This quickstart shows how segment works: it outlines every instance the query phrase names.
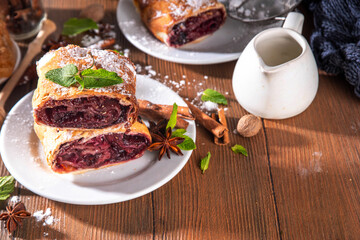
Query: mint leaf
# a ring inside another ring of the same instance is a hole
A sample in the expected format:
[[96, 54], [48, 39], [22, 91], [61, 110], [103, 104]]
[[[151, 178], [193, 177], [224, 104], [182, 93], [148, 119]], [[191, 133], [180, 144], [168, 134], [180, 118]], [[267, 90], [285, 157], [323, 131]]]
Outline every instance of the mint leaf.
[[177, 119], [177, 107], [178, 107], [176, 103], [173, 104], [173, 109], [169, 120], [167, 124], [166, 128], [167, 130], [170, 126], [172, 130], [176, 125]]
[[94, 70], [96, 69], [86, 69], [81, 72], [81, 77], [83, 78], [84, 84], [84, 88], [97, 88], [109, 86], [122, 83], [123, 79], [116, 74], [118, 73], [108, 71], [104, 69], [100, 69]]
[[177, 129], [172, 133], [172, 137], [180, 137], [185, 139], [182, 143], [177, 145], [181, 150], [189, 151], [190, 150], [196, 149], [196, 146], [193, 140], [193, 139], [188, 136], [184, 135], [186, 132], [186, 130], [184, 129]]
[[116, 74], [118, 73], [108, 71], [104, 69], [87, 69], [83, 70], [79, 75], [78, 68], [73, 64], [68, 64], [62, 68], [54, 69], [48, 71], [45, 75], [46, 78], [51, 81], [65, 87], [69, 87], [74, 84], [79, 83], [79, 89], [82, 90], [85, 88], [96, 88], [105, 87], [113, 85], [122, 83], [123, 79]]
[[56, 83], [60, 85], [65, 87], [69, 87], [77, 82], [77, 80], [75, 77], [78, 72], [78, 68], [73, 64], [69, 64], [61, 68], [53, 69], [46, 72], [45, 77], [51, 81]]
[[176, 129], [176, 130], [172, 132], [172, 136], [177, 137], [182, 137], [184, 133], [185, 135], [186, 131], [185, 129]]
[[206, 89], [203, 93], [203, 94], [201, 98], [202, 101], [210, 101], [215, 103], [227, 105], [227, 101], [225, 97], [220, 93], [214, 90], [210, 89]]
[[193, 139], [188, 136], [184, 135], [180, 136], [185, 139], [182, 143], [177, 145], [181, 150], [189, 151], [192, 150], [196, 149], [196, 146], [193, 140]]
[[202, 158], [200, 163], [200, 167], [202, 171], [203, 174], [208, 168], [209, 164], [209, 162], [211, 157], [211, 153], [209, 152], [208, 152], [206, 157]]
[[123, 53], [118, 51], [118, 50], [113, 49], [112, 51], [113, 51], [123, 56], [125, 55]]
[[247, 150], [241, 145], [236, 144], [236, 146], [235, 144], [232, 148], [231, 146], [232, 151], [239, 154], [244, 154], [242, 155], [248, 156]]
[[89, 30], [94, 29], [98, 29], [98, 24], [91, 19], [85, 18], [79, 18], [81, 19], [75, 18], [70, 18], [69, 20], [64, 23], [63, 32], [62, 30], [62, 35], [76, 35]]
[[13, 177], [11, 176], [3, 176], [5, 177], [0, 177], [0, 200], [5, 200], [10, 197], [10, 195], [14, 190], [15, 185], [15, 181]]
[[78, 75], [75, 76], [76, 81], [80, 84], [79, 89], [80, 90], [82, 91], [83, 90], [85, 86], [84, 87], [84, 82], [82, 78]]

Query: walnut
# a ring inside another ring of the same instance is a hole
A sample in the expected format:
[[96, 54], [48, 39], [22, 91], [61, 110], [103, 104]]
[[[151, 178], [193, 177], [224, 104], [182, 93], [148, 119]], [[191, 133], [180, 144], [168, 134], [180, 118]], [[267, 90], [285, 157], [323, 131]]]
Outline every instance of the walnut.
[[239, 121], [237, 127], [237, 132], [241, 135], [245, 137], [251, 137], [256, 135], [262, 127], [262, 123], [260, 118], [255, 116], [251, 114], [247, 114], [249, 115], [244, 115]]

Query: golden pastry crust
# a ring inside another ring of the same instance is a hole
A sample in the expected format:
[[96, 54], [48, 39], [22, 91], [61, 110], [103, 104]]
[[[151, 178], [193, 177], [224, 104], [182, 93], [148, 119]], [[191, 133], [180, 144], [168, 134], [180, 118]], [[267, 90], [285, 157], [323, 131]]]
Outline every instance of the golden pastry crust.
[[16, 59], [16, 57], [14, 53], [14, 47], [8, 32], [6, 28], [6, 24], [2, 21], [0, 19], [0, 78], [9, 78], [12, 73], [15, 65]]
[[[131, 105], [132, 109], [129, 115], [128, 123], [131, 124], [136, 121], [138, 109], [137, 101], [135, 96], [136, 84], [136, 73], [134, 64], [127, 58], [116, 52], [109, 50], [102, 50], [81, 48], [74, 45], [69, 45], [53, 51], [48, 52], [37, 62], [38, 84], [37, 88], [34, 93], [32, 104], [34, 110], [39, 109], [45, 105], [47, 101], [52, 100], [74, 99], [82, 97], [103, 96], [111, 98], [119, 99], [120, 103], [124, 105]], [[46, 79], [45, 74], [50, 70], [63, 67], [68, 64], [74, 64], [81, 71], [92, 66], [94, 64], [97, 69], [102, 68], [109, 71], [117, 73], [124, 81], [123, 83], [111, 86], [99, 88], [78, 90], [78, 86], [64, 87]], [[34, 114], [35, 123], [39, 121], [36, 115]]]
[[[84, 131], [80, 130], [74, 130], [62, 129], [51, 127], [44, 125], [40, 125], [35, 122], [34, 127], [35, 132], [42, 144], [48, 165], [52, 168], [52, 170], [58, 173], [67, 173], [65, 172], [57, 171], [53, 168], [56, 157], [62, 145], [83, 138], [83, 142], [101, 135], [116, 133], [125, 133], [129, 135], [135, 135], [140, 134], [144, 136], [151, 142], [151, 136], [147, 127], [142, 123], [136, 121], [130, 128], [116, 127], [111, 127], [103, 129], [99, 129], [87, 130]], [[78, 170], [74, 169], [67, 171], [73, 173], [79, 173], [90, 170], [94, 170], [94, 168], [87, 169], [82, 169]], [[106, 165], [99, 168], [102, 168], [120, 164], [127, 161], [124, 161]], [[140, 157], [143, 153], [135, 157], [136, 158]]]
[[[187, 19], [198, 16], [203, 13], [213, 10], [219, 10], [223, 13], [224, 17], [223, 21], [221, 25], [225, 22], [226, 15], [226, 11], [224, 5], [217, 2], [217, 0], [147, 0], [133, 0], [134, 4], [140, 13], [141, 18], [144, 23], [153, 34], [156, 38], [168, 45], [169, 45], [169, 34], [175, 25], [185, 21]], [[203, 36], [195, 41], [190, 42], [192, 43], [197, 42], [203, 40], [203, 39], [210, 34]]]

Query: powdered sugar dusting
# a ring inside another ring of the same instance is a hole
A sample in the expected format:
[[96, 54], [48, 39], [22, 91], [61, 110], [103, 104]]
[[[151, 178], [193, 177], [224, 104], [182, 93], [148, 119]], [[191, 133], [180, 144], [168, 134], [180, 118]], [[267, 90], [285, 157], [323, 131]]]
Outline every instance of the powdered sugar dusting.
[[[66, 47], [56, 50], [56, 55], [54, 50], [46, 54], [37, 63], [40, 68], [52, 61], [54, 57], [58, 57], [60, 60], [58, 64], [59, 67], [63, 67], [68, 64], [75, 64], [80, 71], [89, 68], [94, 64], [98, 68], [102, 68], [108, 71], [114, 72], [118, 74], [124, 81], [124, 83], [100, 88], [93, 89], [93, 91], [98, 92], [111, 92], [115, 91], [121, 93], [121, 94], [130, 96], [132, 94], [124, 88], [124, 85], [128, 83], [130, 84], [134, 84], [135, 68], [129, 59], [111, 51], [95, 49], [81, 48], [73, 45], [69, 45]], [[54, 86], [55, 90], [64, 93], [71, 90], [70, 88], [64, 87], [55, 83]]]
[[176, 4], [173, 2], [170, 3], [168, 9], [170, 10], [170, 14], [174, 16], [175, 17], [182, 17], [186, 16], [189, 12], [196, 12], [201, 9], [207, 8], [215, 5], [215, 1], [213, 0], [181, 0], [176, 2], [178, 3]]
[[20, 202], [20, 200], [19, 196], [15, 196], [11, 197], [10, 201], [12, 204], [13, 205], [14, 205], [19, 202]]
[[37, 211], [33, 213], [33, 217], [35, 218], [36, 222], [41, 223], [42, 223], [43, 226], [47, 226], [52, 225], [57, 222], [59, 221], [59, 219], [55, 219], [53, 215], [52, 217], [52, 212], [51, 208], [47, 208], [45, 211], [45, 212], [42, 210]]
[[322, 169], [320, 160], [322, 156], [322, 152], [320, 151], [316, 152], [313, 152], [312, 157], [312, 159], [308, 162], [308, 166], [304, 166], [304, 168], [300, 163], [299, 170], [299, 175], [302, 176], [307, 176], [310, 174], [319, 173], [323, 172], [323, 169]]
[[[196, 92], [196, 96], [192, 98], [184, 98], [189, 101], [203, 111], [209, 114], [218, 110], [219, 105], [215, 103], [207, 101], [208, 102], [203, 102], [201, 99], [203, 92], [207, 87], [206, 81], [209, 79], [209, 76], [205, 75], [201, 78], [193, 79], [189, 79], [189, 77], [183, 74], [180, 75], [176, 73], [172, 73], [171, 75], [166, 75], [162, 76], [154, 70], [152, 65], [143, 66], [140, 64], [136, 64], [136, 70], [138, 74], [143, 74], [151, 78], [156, 77], [156, 79], [164, 84], [180, 95], [183, 90], [189, 87], [193, 88]], [[224, 111], [229, 110], [225, 106]], [[224, 94], [229, 95], [229, 91]]]
[[203, 103], [203, 107], [208, 111], [214, 111], [218, 109], [218, 104], [210, 101], [206, 101]]

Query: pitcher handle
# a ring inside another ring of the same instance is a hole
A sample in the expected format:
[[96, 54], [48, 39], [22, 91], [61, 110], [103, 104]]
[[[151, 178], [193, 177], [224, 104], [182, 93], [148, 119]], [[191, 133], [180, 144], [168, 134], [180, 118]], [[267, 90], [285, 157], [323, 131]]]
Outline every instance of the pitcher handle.
[[295, 31], [299, 33], [300, 35], [302, 32], [302, 31], [304, 20], [304, 15], [300, 13], [294, 12], [289, 12], [287, 16], [283, 25], [283, 28], [287, 28]]

